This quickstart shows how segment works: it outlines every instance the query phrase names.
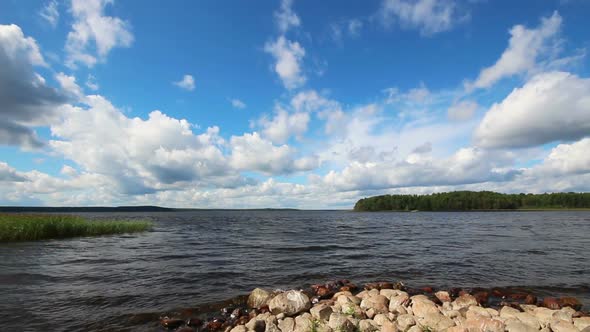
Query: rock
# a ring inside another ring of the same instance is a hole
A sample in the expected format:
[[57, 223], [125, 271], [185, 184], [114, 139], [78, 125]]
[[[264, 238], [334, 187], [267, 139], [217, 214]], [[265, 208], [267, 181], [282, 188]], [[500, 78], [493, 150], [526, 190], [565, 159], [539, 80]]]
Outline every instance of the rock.
[[312, 331], [315, 327], [317, 327], [314, 321], [312, 316], [308, 313], [303, 313], [305, 314], [300, 315], [295, 318], [295, 332], [308, 332]]
[[555, 320], [550, 323], [550, 327], [553, 332], [579, 332], [579, 330], [571, 323], [566, 321], [560, 320]]
[[453, 301], [452, 304], [454, 310], [458, 310], [472, 306], [477, 306], [478, 304], [476, 298], [469, 294], [463, 294]]
[[538, 300], [537, 297], [532, 294], [528, 294], [524, 300], [525, 304], [530, 304], [528, 305], [536, 304]]
[[352, 332], [355, 330], [355, 326], [348, 320], [347, 316], [344, 315], [339, 313], [332, 313], [329, 320], [328, 325], [331, 329], [338, 331], [345, 332]]
[[395, 289], [381, 289], [380, 291], [380, 295], [382, 295], [388, 298], [389, 299], [391, 299], [391, 297], [396, 296], [402, 293], [402, 291]]
[[460, 312], [455, 310], [449, 310], [447, 311], [443, 311], [443, 314], [447, 317], [453, 319], [461, 316]]
[[392, 322], [388, 321], [384, 321], [381, 327], [381, 332], [398, 332], [398, 329], [396, 325]]
[[278, 324], [279, 329], [283, 332], [293, 332], [295, 328], [295, 321], [293, 318], [289, 317], [279, 321]]
[[185, 323], [184, 320], [181, 319], [164, 317], [164, 318], [161, 319], [160, 322], [162, 326], [168, 329], [175, 329], [179, 327]]
[[560, 306], [558, 300], [552, 297], [545, 297], [542, 302], [542, 306], [547, 308], [555, 310], [560, 309]]
[[487, 332], [504, 332], [505, 328], [504, 323], [499, 320], [495, 319], [485, 318], [478, 318], [476, 319], [467, 319], [463, 322], [463, 326], [471, 331], [473, 330]]
[[423, 317], [429, 314], [438, 314], [441, 312], [438, 308], [435, 303], [427, 299], [414, 299], [414, 296], [412, 302], [412, 310], [414, 315], [419, 317]]
[[253, 318], [246, 324], [245, 325], [248, 330], [251, 331], [261, 332], [266, 330], [266, 327], [267, 323], [276, 323], [276, 317], [267, 312], [267, 313], [260, 314]]
[[310, 311], [311, 315], [316, 319], [325, 321], [329, 320], [330, 316], [331, 315], [333, 311], [331, 307], [328, 304], [324, 303], [320, 303], [311, 308]]
[[424, 332], [423, 329], [417, 326], [413, 326], [411, 327], [406, 331], [409, 332]]
[[379, 282], [378, 284], [378, 288], [381, 290], [386, 289], [394, 289], [394, 284], [390, 282]]
[[[341, 306], [341, 313], [350, 317], [356, 317], [358, 318], [363, 317], [364, 313], [360, 306], [357, 305], [353, 303], [347, 303]], [[369, 311], [373, 309], [368, 310]]]
[[288, 316], [292, 316], [304, 311], [306, 311], [311, 308], [311, 303], [307, 295], [300, 291], [291, 290], [283, 293], [279, 294], [270, 300], [269, 304], [269, 308], [272, 313], [275, 314], [283, 313]]
[[528, 305], [522, 304], [518, 306], [523, 310], [521, 311], [532, 313], [530, 314], [534, 314], [535, 311], [538, 307], [535, 305]]
[[582, 306], [582, 304], [580, 301], [573, 297], [563, 297], [558, 300], [560, 307], [570, 307], [577, 311], [578, 310], [580, 310]]
[[455, 326], [455, 324], [453, 320], [439, 313], [429, 313], [424, 316], [417, 318], [417, 322], [423, 329], [428, 328], [432, 331], [443, 331], [450, 327]]
[[549, 325], [549, 324], [553, 319], [553, 313], [556, 311], [547, 308], [539, 307], [534, 309], [533, 313], [540, 323], [542, 327], [545, 327]]
[[365, 315], [368, 317], [366, 318], [372, 319], [375, 315], [376, 313], [374, 309], [372, 308], [367, 310], [366, 309]]
[[178, 329], [175, 330], [175, 332], [195, 332], [195, 330], [191, 327], [185, 326], [187, 327], [182, 327]]
[[197, 318], [191, 318], [187, 320], [186, 325], [192, 327], [197, 327], [197, 328], [202, 326], [203, 325], [203, 321], [201, 319]]
[[403, 314], [398, 316], [396, 321], [397, 325], [400, 330], [405, 331], [410, 327], [416, 324], [416, 322], [414, 316], [407, 314]]
[[384, 314], [378, 314], [373, 317], [373, 321], [380, 326], [382, 326], [384, 322], [389, 321], [390, 321], [388, 317]]
[[508, 306], [504, 306], [500, 311], [500, 317], [505, 318], [515, 318], [516, 316], [516, 314], [520, 313], [520, 311], [514, 308]]
[[578, 318], [574, 318], [573, 321], [574, 326], [578, 328], [579, 330], [583, 330], [588, 327], [590, 327], [590, 317], [582, 317]]
[[449, 292], [445, 291], [439, 291], [435, 293], [436, 298], [442, 302], [450, 302], [452, 301]]
[[336, 302], [341, 304], [342, 305], [348, 303], [352, 303], [358, 305], [361, 303], [361, 299], [357, 297], [350, 295], [340, 295], [336, 300]]
[[376, 295], [374, 296], [370, 296], [366, 298], [361, 301], [360, 308], [363, 309], [367, 310], [369, 309], [373, 309], [375, 313], [386, 313], [390, 310], [388, 309], [389, 301], [385, 296], [381, 295]]
[[446, 332], [469, 332], [469, 330], [464, 327], [460, 326], [454, 326], [447, 329]]
[[253, 308], [259, 308], [265, 305], [267, 305], [271, 295], [270, 293], [260, 288], [255, 288], [250, 294], [248, 298], [247, 303], [248, 307]]
[[473, 296], [479, 304], [484, 305], [488, 303], [489, 297], [489, 293], [486, 291], [481, 291], [474, 293], [474, 295]]
[[396, 307], [406, 305], [409, 301], [409, 294], [405, 292], [401, 292], [397, 295], [393, 296], [389, 298], [389, 310], [393, 312]]
[[512, 318], [507, 320], [505, 327], [507, 332], [537, 332], [538, 330], [516, 319]]
[[341, 291], [336, 293], [335, 293], [332, 298], [335, 299], [337, 299], [339, 296], [344, 295], [349, 296], [353, 296], [353, 294], [349, 291]]
[[580, 331], [583, 332], [590, 332], [590, 326], [587, 327]]
[[472, 319], [470, 318], [476, 319], [480, 317], [487, 318], [491, 318], [492, 316], [491, 315], [485, 308], [477, 306], [470, 306], [467, 311], [465, 317], [468, 319]]
[[265, 332], [281, 332], [281, 331], [276, 324], [277, 323], [270, 322], [266, 322], [266, 325]]
[[287, 316], [283, 313], [278, 313], [280, 314], [276, 315], [276, 319], [279, 320], [281, 320], [285, 318]]
[[405, 307], [401, 306], [398, 306], [394, 308], [390, 305], [389, 309], [391, 313], [398, 314], [408, 314], [408, 312]]
[[574, 308], [569, 307], [565, 307], [557, 311], [556, 311], [552, 314], [553, 319], [563, 320], [572, 323], [572, 319], [575, 312]]
[[519, 320], [521, 322], [537, 330], [541, 328], [541, 325], [538, 319], [533, 315], [529, 313], [525, 312], [520, 312], [515, 314], [515, 318]]
[[373, 320], [369, 319], [364, 319], [359, 322], [359, 328], [358, 328], [360, 332], [372, 332], [379, 331], [379, 326]]
[[493, 317], [499, 317], [499, 313], [496, 309], [490, 308], [486, 308], [486, 311]]
[[231, 328], [230, 332], [247, 332], [247, 330], [245, 326], [243, 325], [239, 325], [235, 326], [232, 330]]

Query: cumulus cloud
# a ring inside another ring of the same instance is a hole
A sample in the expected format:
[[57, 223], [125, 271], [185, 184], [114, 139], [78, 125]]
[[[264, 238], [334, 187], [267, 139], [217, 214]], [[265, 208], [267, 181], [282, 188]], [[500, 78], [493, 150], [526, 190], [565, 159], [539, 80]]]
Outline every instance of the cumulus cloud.
[[308, 171], [317, 167], [319, 162], [316, 156], [311, 156], [295, 159], [296, 151], [287, 145], [274, 146], [270, 141], [265, 140], [256, 132], [249, 134], [245, 134], [241, 136], [234, 136], [230, 139], [231, 153], [231, 165], [235, 168], [240, 170], [257, 171], [268, 175], [273, 174], [287, 174], [299, 171]]
[[465, 100], [467, 101], [462, 101], [452, 104], [449, 108], [447, 112], [448, 118], [454, 121], [464, 121], [472, 119], [476, 111], [479, 106], [476, 102]]
[[288, 89], [293, 89], [305, 84], [306, 78], [301, 69], [301, 63], [305, 54], [305, 50], [297, 41], [293, 42], [285, 38], [285, 36], [280, 36], [276, 41], [265, 43], [264, 51], [272, 55], [275, 60], [274, 70], [282, 81], [283, 85]]
[[482, 88], [488, 88], [503, 78], [533, 71], [540, 56], [545, 52], [549, 52], [556, 47], [557, 42], [556, 37], [560, 30], [562, 22], [562, 19], [558, 12], [554, 12], [550, 17], [542, 18], [540, 25], [536, 28], [530, 29], [522, 25], [517, 25], [511, 28], [510, 33], [511, 37], [507, 48], [502, 54], [495, 64], [482, 70], [474, 83], [467, 83], [467, 89]]
[[55, 75], [55, 79], [57, 80], [61, 87], [64, 93], [74, 100], [79, 100], [84, 98], [84, 94], [80, 86], [76, 83], [76, 79], [74, 76], [70, 76], [60, 72]]
[[112, 49], [116, 47], [129, 47], [132, 43], [134, 38], [131, 32], [129, 23], [117, 17], [105, 16], [105, 7], [109, 4], [113, 4], [115, 0], [72, 0], [70, 9], [73, 19], [71, 30], [68, 34], [65, 48], [67, 55], [66, 64], [73, 68], [79, 63], [91, 67], [100, 61], [104, 61]]
[[26, 177], [25, 177], [14, 169], [4, 162], [0, 162], [0, 182], [21, 182], [26, 181]]
[[58, 23], [60, 15], [58, 8], [58, 4], [57, 0], [53, 0], [46, 2], [46, 3], [39, 13], [40, 17], [47, 21], [52, 27], [56, 27]]
[[571, 144], [560, 144], [553, 148], [549, 154], [540, 165], [534, 167], [532, 171], [540, 173], [543, 176], [551, 175], [556, 176], [584, 174], [590, 173], [590, 138], [585, 138]]
[[278, 27], [281, 33], [285, 33], [292, 27], [298, 27], [301, 23], [300, 19], [296, 13], [292, 9], [293, 0], [281, 0], [280, 9], [274, 13], [275, 19]]
[[458, 16], [454, 1], [448, 0], [383, 0], [378, 14], [383, 24], [389, 26], [398, 21], [401, 28], [418, 29], [422, 35], [431, 35], [449, 30], [462, 18]]
[[590, 135], [590, 79], [563, 72], [550, 72], [535, 76], [522, 87], [514, 90], [501, 102], [493, 104], [482, 120], [475, 133], [475, 140], [479, 146], [494, 148], [511, 148], [535, 146], [555, 141], [574, 140]]
[[265, 137], [276, 143], [283, 143], [293, 136], [300, 138], [307, 130], [310, 119], [309, 113], [303, 112], [290, 113], [279, 107], [272, 119], [267, 119], [265, 116], [258, 120], [258, 124], [262, 127], [262, 131]]
[[181, 80], [172, 83], [180, 88], [189, 91], [193, 91], [195, 88], [195, 83], [194, 79], [192, 75], [185, 74]]
[[43, 145], [31, 127], [46, 124], [56, 115], [58, 107], [67, 101], [67, 97], [57, 90], [47, 85], [44, 78], [35, 72], [35, 66], [42, 67], [47, 66], [34, 39], [30, 37], [25, 37], [20, 27], [13, 25], [0, 25], [0, 144], [16, 145], [29, 148], [37, 148]]
[[247, 106], [242, 100], [238, 99], [233, 99], [230, 101], [233, 107], [239, 109], [245, 109]]

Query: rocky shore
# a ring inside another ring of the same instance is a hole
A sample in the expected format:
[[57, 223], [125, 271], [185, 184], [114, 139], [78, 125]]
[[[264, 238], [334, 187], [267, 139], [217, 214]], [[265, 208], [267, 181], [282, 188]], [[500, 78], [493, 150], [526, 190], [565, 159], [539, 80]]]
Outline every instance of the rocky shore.
[[163, 328], [180, 332], [201, 331], [245, 332], [370, 332], [374, 331], [393, 332], [436, 332], [440, 331], [457, 332], [552, 332], [590, 332], [590, 315], [582, 311], [582, 304], [572, 297], [538, 299], [534, 294], [522, 292], [510, 292], [500, 289], [466, 291], [461, 289], [435, 290], [430, 287], [418, 289], [408, 289], [401, 283], [380, 282], [367, 284], [360, 288], [345, 279], [320, 285], [314, 285], [308, 290], [269, 291], [258, 288], [251, 292], [245, 303], [222, 309], [218, 316], [206, 319], [192, 318], [186, 319], [163, 317], [160, 322]]

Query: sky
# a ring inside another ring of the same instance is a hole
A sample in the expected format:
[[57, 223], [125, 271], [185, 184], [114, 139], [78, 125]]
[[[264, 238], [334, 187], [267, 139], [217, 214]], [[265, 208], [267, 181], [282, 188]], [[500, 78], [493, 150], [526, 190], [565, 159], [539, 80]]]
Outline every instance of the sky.
[[153, 205], [189, 208], [257, 208], [350, 209], [359, 198], [382, 194], [421, 194], [457, 190], [490, 190], [509, 193], [577, 192], [590, 191], [590, 27], [590, 0], [529, 1], [481, 0], [390, 0], [344, 1], [340, 0], [178, 1], [54, 0], [36, 1], [0, 0], [0, 205], [80, 206]]

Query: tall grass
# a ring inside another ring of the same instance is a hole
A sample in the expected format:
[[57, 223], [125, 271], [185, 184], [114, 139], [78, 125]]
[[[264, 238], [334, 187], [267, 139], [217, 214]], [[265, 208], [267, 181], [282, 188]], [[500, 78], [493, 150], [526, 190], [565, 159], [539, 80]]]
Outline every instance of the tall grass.
[[114, 234], [129, 233], [145, 231], [151, 229], [152, 223], [144, 221], [123, 221], [119, 220], [91, 221], [79, 216], [67, 215], [17, 214], [0, 214], [0, 242], [5, 241], [28, 241], [46, 239], [63, 238], [85, 236], [96, 236]]

